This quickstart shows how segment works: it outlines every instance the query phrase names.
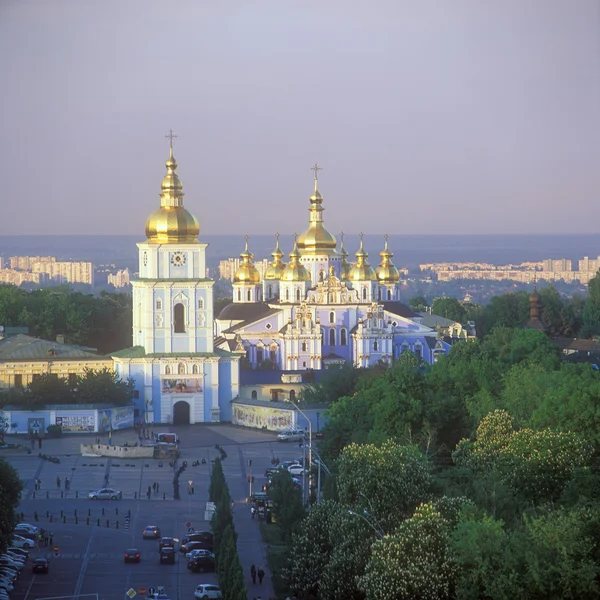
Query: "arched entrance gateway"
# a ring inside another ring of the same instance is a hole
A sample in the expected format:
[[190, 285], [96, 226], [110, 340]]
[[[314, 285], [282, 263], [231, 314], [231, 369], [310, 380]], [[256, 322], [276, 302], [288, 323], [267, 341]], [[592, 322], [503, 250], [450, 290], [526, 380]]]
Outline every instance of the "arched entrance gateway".
[[190, 424], [190, 404], [186, 401], [179, 401], [174, 404], [173, 409], [173, 425], [186, 425]]

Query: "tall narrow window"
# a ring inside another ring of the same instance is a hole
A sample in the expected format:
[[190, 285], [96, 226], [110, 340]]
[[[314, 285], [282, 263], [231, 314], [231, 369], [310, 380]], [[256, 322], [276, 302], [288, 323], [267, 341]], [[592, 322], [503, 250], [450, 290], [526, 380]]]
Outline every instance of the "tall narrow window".
[[257, 348], [256, 355], [258, 364], [262, 363], [263, 359], [263, 349], [261, 348]]
[[286, 289], [286, 292], [285, 297], [286, 301], [289, 301], [290, 297], [290, 294], [289, 289]]
[[335, 314], [332, 310], [329, 315], [329, 322], [331, 323], [335, 323]]
[[367, 291], [366, 287], [363, 287], [362, 292], [362, 296], [363, 300], [366, 300], [367, 296]]
[[156, 301], [156, 309], [158, 310], [162, 310], [162, 301], [159, 297]]
[[381, 300], [381, 289], [378, 289], [378, 300]]
[[248, 290], [247, 293], [247, 301], [250, 302], [251, 300], [251, 290]]
[[347, 346], [347, 333], [345, 329], [341, 329], [341, 335], [340, 344], [345, 346], [346, 344]]
[[307, 346], [306, 342], [302, 342], [302, 352], [306, 352], [307, 350]]
[[296, 292], [296, 301], [299, 302], [300, 302], [301, 298], [301, 293], [300, 289], [297, 289]]
[[269, 285], [268, 288], [268, 297], [271, 298], [273, 294], [272, 291], [272, 285]]
[[22, 388], [23, 386], [23, 378], [22, 374], [15, 374], [14, 377], [14, 386], [18, 388]]
[[237, 297], [238, 295], [238, 301], [241, 301], [241, 290], [238, 290]]
[[256, 390], [252, 390], [251, 394], [251, 398], [256, 400], [257, 398], [257, 392]]
[[178, 374], [185, 374], [186, 370], [185, 371], [185, 366], [183, 363], [179, 363], [178, 366]]
[[376, 353], [378, 350], [378, 342], [376, 341], [375, 342], [374, 340], [373, 349]]
[[276, 349], [271, 349], [270, 352], [270, 361], [275, 364], [277, 359], [276, 357], [276, 353], [277, 353]]
[[322, 270], [320, 270], [319, 275], [319, 281], [322, 282], [324, 281], [324, 271]]
[[330, 346], [334, 346], [335, 344], [335, 329], [330, 329], [329, 334], [329, 344]]
[[174, 328], [174, 333], [185, 333], [185, 306], [181, 303], [179, 303], [174, 306], [173, 312]]
[[199, 298], [198, 301], [198, 309], [204, 309], [204, 302], [203, 298]]
[[171, 373], [171, 369], [169, 365], [168, 364], [165, 368], [165, 373], [166, 375], [170, 375]]
[[324, 328], [321, 328], [321, 345], [323, 346], [325, 342], [325, 337]]
[[192, 373], [194, 374], [198, 374], [199, 372], [199, 370], [198, 365], [194, 364], [192, 368]]
[[390, 300], [391, 300], [392, 296], [391, 292], [388, 288], [387, 295], [387, 299]]

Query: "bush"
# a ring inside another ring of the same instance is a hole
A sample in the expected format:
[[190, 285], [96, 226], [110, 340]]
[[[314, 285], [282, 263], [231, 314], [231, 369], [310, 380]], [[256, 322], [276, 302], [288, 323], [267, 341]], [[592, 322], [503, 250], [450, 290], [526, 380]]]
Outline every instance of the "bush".
[[63, 432], [62, 430], [62, 426], [60, 425], [52, 424], [47, 427], [47, 432], [50, 437], [55, 437], [53, 438], [61, 437]]

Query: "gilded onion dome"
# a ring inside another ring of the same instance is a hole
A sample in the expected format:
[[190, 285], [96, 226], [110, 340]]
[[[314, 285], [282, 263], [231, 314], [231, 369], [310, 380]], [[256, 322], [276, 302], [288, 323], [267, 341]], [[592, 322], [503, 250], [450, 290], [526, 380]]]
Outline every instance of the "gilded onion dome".
[[274, 250], [271, 254], [273, 260], [265, 272], [264, 279], [267, 280], [279, 280], [281, 279], [286, 266], [282, 260], [284, 253], [280, 250], [279, 243], [279, 234], [276, 234], [276, 246]]
[[239, 283], [258, 284], [260, 281], [260, 274], [252, 262], [254, 255], [249, 251], [248, 244], [248, 236], [245, 237], [246, 241], [245, 250], [240, 255], [242, 261], [234, 276], [233, 283]]
[[380, 254], [381, 262], [376, 271], [377, 279], [382, 283], [397, 283], [400, 279], [400, 275], [398, 270], [392, 262], [393, 254], [388, 247], [388, 234], [385, 235], [385, 244], [384, 248]]
[[172, 137], [176, 137], [171, 133], [170, 157], [166, 162], [167, 173], [162, 181], [160, 197], [161, 201], [161, 206], [148, 217], [145, 228], [147, 242], [156, 243], [198, 243], [198, 237], [200, 230], [198, 219], [183, 207], [183, 196], [182, 185], [176, 172], [177, 163], [173, 156]]
[[309, 223], [309, 227], [298, 237], [297, 242], [298, 248], [302, 251], [302, 255], [311, 254], [332, 254], [336, 253], [336, 238], [325, 229], [322, 216], [324, 209], [322, 205], [323, 199], [318, 189], [318, 171], [322, 169], [316, 164], [311, 170], [315, 171], [314, 184], [314, 190], [310, 198], [310, 205], [309, 210], [310, 214]]
[[360, 247], [356, 253], [357, 262], [351, 270], [349, 276], [349, 281], [369, 281], [376, 280], [377, 277], [374, 269], [370, 265], [367, 260], [368, 254], [363, 247], [363, 234], [361, 233]]
[[303, 281], [311, 281], [311, 276], [307, 269], [300, 262], [301, 255], [298, 249], [297, 238], [296, 236], [292, 251], [289, 254], [289, 261], [282, 274], [281, 280], [286, 282]]
[[340, 236], [340, 247], [339, 251], [342, 258], [341, 266], [340, 271], [340, 279], [345, 280], [349, 279], [350, 272], [352, 269], [352, 265], [347, 259], [349, 255], [347, 251], [344, 246], [343, 239], [344, 234], [341, 231]]

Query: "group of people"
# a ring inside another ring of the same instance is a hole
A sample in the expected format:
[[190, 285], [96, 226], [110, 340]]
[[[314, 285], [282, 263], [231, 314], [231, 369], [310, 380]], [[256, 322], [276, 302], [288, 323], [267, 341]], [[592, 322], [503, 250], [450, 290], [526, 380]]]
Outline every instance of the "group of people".
[[153, 491], [157, 494], [160, 490], [160, 486], [159, 483], [155, 481], [151, 486], [149, 484], [146, 496], [147, 494], [148, 499], [150, 499]]
[[49, 544], [53, 546], [53, 534], [41, 528], [38, 535], [38, 542], [39, 546], [42, 546], [42, 543], [46, 548]]
[[255, 565], [256, 564], [252, 564], [250, 568], [250, 572], [253, 583], [254, 584], [256, 584], [256, 580], [258, 576], [259, 585], [262, 584], [263, 579], [265, 575], [265, 573], [261, 565], [260, 567], [259, 565], [258, 570]]
[[[64, 489], [69, 491], [70, 487], [70, 479], [67, 477], [65, 477], [64, 484]], [[56, 479], [56, 483], [58, 488], [61, 488], [61, 480], [60, 476], [57, 475]], [[41, 481], [40, 484], [41, 486]]]

